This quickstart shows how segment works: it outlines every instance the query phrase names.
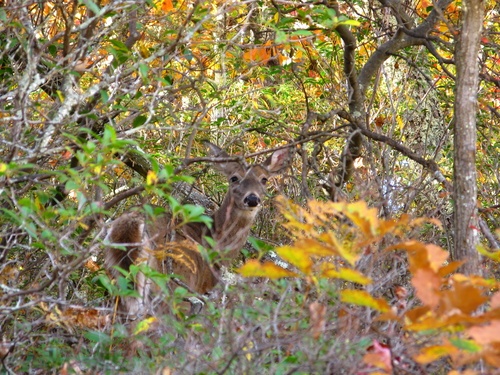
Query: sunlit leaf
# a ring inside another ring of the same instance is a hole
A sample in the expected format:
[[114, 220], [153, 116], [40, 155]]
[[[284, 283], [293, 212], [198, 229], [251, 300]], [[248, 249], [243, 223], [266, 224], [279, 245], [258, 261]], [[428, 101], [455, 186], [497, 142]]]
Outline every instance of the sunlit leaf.
[[310, 256], [314, 255], [315, 256], [323, 257], [337, 255], [337, 250], [329, 246], [328, 247], [326, 243], [322, 243], [314, 239], [310, 238], [305, 238], [299, 240], [295, 242], [294, 247], [301, 250], [296, 250]]
[[364, 235], [370, 237], [376, 235], [378, 231], [379, 226], [379, 222], [377, 209], [373, 208], [369, 208], [366, 202], [362, 201], [351, 203], [341, 203], [335, 204], [340, 208], [339, 210], [347, 217], [362, 231]]
[[483, 246], [482, 245], [478, 245], [477, 248], [478, 252], [483, 255], [495, 261], [496, 262], [500, 263], [500, 251], [490, 251]]
[[137, 335], [141, 333], [149, 331], [152, 325], [157, 321], [157, 317], [150, 317], [145, 319], [138, 322], [134, 330], [134, 335]]
[[484, 289], [473, 285], [467, 282], [457, 282], [452, 284], [452, 288], [442, 291], [441, 293], [443, 301], [449, 309], [457, 309], [467, 314], [471, 314], [479, 307], [489, 299], [484, 294]]
[[476, 326], [468, 329], [467, 332], [478, 344], [483, 345], [493, 345], [491, 344], [500, 345], [500, 320], [494, 320], [483, 326]]
[[275, 264], [271, 262], [267, 262], [261, 263], [260, 261], [253, 259], [254, 260], [249, 260], [242, 266], [235, 271], [245, 277], [259, 277], [274, 278], [295, 277], [298, 275], [293, 272], [280, 267]]
[[174, 9], [174, 7], [172, 1], [173, 0], [161, 0], [161, 7], [162, 11], [167, 12], [168, 12]]
[[158, 178], [155, 172], [151, 170], [149, 170], [146, 177], [146, 184], [152, 186], [150, 185], [154, 185], [158, 180]]
[[[454, 346], [461, 350], [473, 353], [479, 352], [481, 350], [481, 346], [476, 343], [476, 342], [472, 340], [460, 339], [450, 339], [450, 341], [453, 345]], [[496, 330], [499, 327], [495, 327]]]
[[278, 255], [284, 260], [289, 263], [293, 265], [303, 272], [304, 274], [309, 275], [312, 270], [313, 262], [309, 254], [305, 251], [299, 247], [289, 246], [282, 246], [275, 250]]
[[338, 241], [334, 233], [330, 232], [319, 234], [319, 238], [331, 246], [332, 255], [337, 255], [341, 257], [350, 264], [353, 265], [358, 261], [360, 255], [353, 252], [351, 248], [348, 248]]
[[363, 290], [357, 290], [348, 289], [340, 291], [340, 298], [342, 302], [362, 306], [368, 307], [381, 312], [386, 312], [390, 310], [390, 307], [387, 302], [383, 299], [377, 299], [372, 296], [367, 292]]
[[333, 265], [327, 263], [323, 263], [322, 266], [321, 275], [322, 277], [342, 279], [343, 280], [356, 283], [363, 285], [367, 285], [372, 283], [372, 280], [368, 277], [364, 276], [361, 272], [348, 268], [343, 268], [335, 269]]
[[441, 283], [441, 278], [437, 276], [437, 274], [428, 269], [424, 268], [418, 268], [414, 273], [412, 279], [412, 284], [415, 288], [417, 297], [425, 304], [433, 308], [437, 307], [440, 301], [441, 294], [440, 290], [442, 282]]
[[444, 263], [449, 257], [449, 253], [438, 246], [431, 244], [427, 244], [414, 240], [410, 240], [399, 243], [388, 248], [387, 250], [401, 249], [407, 251], [410, 263], [410, 269], [412, 273], [421, 268], [431, 268], [435, 273], [442, 267]]
[[422, 364], [427, 364], [435, 361], [443, 357], [456, 353], [458, 349], [452, 345], [438, 345], [434, 346], [427, 347], [422, 349], [419, 354], [414, 357], [416, 361]]

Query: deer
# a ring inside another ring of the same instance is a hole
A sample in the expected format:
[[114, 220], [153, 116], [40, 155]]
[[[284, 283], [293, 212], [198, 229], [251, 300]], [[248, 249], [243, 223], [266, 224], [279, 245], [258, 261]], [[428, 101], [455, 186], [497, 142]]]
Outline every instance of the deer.
[[[238, 256], [246, 242], [267, 192], [267, 183], [270, 178], [282, 173], [286, 169], [290, 154], [290, 148], [277, 149], [261, 164], [247, 165], [242, 158], [235, 159], [213, 143], [205, 142], [215, 170], [227, 177], [229, 187], [220, 207], [211, 214], [211, 226], [204, 222], [192, 222], [179, 226], [177, 221], [168, 210], [156, 217], [148, 217], [144, 212], [136, 211], [126, 212], [111, 223], [106, 239], [109, 246], [105, 255], [105, 267], [115, 279], [121, 274], [117, 268], [129, 271], [132, 264], [144, 262], [153, 270], [164, 274], [175, 275], [180, 285], [199, 295], [205, 295], [213, 290], [219, 282], [219, 274], [222, 267], [228, 267]], [[143, 274], [138, 272], [134, 281], [134, 287], [137, 292], [137, 297], [121, 297], [119, 308], [130, 320], [140, 316], [168, 311], [163, 300], [158, 303], [159, 287]], [[222, 254], [216, 263], [211, 264], [200, 252], [198, 246], [209, 249], [211, 245], [218, 254]], [[196, 303], [191, 299], [191, 310], [188, 315], [199, 313], [203, 305], [199, 299]]]

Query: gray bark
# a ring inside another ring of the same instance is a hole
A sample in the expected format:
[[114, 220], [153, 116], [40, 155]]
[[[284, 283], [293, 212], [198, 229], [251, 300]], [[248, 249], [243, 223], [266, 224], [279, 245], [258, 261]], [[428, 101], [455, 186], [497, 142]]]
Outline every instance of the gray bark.
[[462, 272], [467, 274], [478, 273], [480, 257], [476, 249], [479, 239], [479, 229], [477, 203], [476, 168], [475, 164], [476, 152], [476, 123], [479, 68], [478, 59], [479, 46], [484, 15], [484, 0], [463, 0], [462, 27], [458, 41], [455, 56], [457, 72], [455, 100], [454, 167], [454, 236], [455, 242], [452, 254], [453, 260], [463, 260]]

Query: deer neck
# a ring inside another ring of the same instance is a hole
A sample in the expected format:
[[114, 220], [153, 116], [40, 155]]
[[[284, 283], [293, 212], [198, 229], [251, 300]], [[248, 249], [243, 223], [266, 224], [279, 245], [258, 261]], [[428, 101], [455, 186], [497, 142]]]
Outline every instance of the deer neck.
[[243, 209], [237, 207], [232, 196], [229, 193], [225, 198], [219, 209], [212, 215], [213, 220], [212, 235], [216, 245], [216, 250], [221, 251], [227, 250], [226, 258], [233, 259], [237, 257], [239, 252], [246, 242], [252, 225], [258, 212], [258, 208], [252, 209]]

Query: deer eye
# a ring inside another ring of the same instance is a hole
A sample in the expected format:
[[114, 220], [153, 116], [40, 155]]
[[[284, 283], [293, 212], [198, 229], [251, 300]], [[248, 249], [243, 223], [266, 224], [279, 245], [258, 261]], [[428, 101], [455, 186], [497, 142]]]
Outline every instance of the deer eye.
[[233, 176], [228, 180], [232, 183], [235, 183], [239, 181], [239, 178], [237, 176]]
[[264, 177], [264, 178], [261, 179], [262, 184], [266, 184], [268, 181], [268, 179]]

